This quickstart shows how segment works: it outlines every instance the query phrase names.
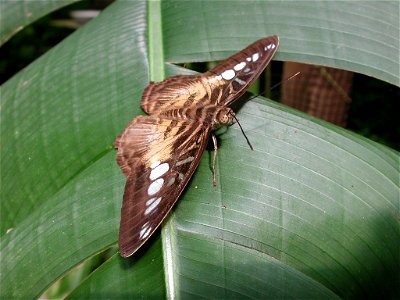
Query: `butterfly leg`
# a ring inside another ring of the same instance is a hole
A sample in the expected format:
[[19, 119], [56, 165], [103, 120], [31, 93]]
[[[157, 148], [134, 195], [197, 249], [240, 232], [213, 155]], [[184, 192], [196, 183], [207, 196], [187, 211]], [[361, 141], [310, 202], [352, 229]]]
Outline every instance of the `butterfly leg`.
[[216, 187], [216, 162], [218, 146], [217, 145], [217, 140], [214, 134], [212, 134], [212, 138], [214, 146], [213, 165], [212, 163], [213, 179], [213, 185], [215, 189]]

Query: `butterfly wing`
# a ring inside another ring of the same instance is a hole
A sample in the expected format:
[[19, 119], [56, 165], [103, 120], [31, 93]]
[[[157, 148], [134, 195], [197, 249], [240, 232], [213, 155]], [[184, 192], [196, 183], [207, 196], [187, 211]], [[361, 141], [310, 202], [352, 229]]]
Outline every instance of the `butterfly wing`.
[[245, 93], [247, 89], [259, 76], [272, 59], [279, 45], [279, 38], [276, 36], [272, 36], [258, 40], [244, 49], [225, 60], [209, 71], [203, 74], [212, 82], [216, 81], [221, 83], [222, 81], [219, 93], [212, 98], [216, 103], [227, 106], [231, 104], [235, 100]]
[[152, 234], [162, 222], [175, 203], [197, 167], [206, 146], [211, 128], [203, 126], [193, 122], [172, 120], [150, 116], [145, 117], [141, 116], [133, 120], [114, 144], [118, 149], [118, 155], [117, 159], [120, 166], [127, 178], [121, 212], [121, 218], [119, 238], [119, 244], [121, 255], [127, 257], [133, 254]]
[[144, 92], [142, 97], [141, 104], [145, 112], [152, 114], [168, 109], [177, 109], [193, 105], [196, 106], [204, 106], [210, 104], [228, 105], [241, 96], [252, 82], [256, 79], [265, 68], [271, 60], [276, 51], [279, 44], [279, 40], [277, 36], [272, 36], [258, 40], [244, 49], [225, 60], [209, 71], [201, 75], [171, 77], [159, 83], [151, 82]]

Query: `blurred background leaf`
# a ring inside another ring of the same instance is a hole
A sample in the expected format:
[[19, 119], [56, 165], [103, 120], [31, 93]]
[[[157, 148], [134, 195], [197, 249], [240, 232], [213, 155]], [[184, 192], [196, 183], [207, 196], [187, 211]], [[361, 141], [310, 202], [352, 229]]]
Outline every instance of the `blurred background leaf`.
[[53, 11], [77, 1], [79, 0], [59, 0], [37, 1], [20, 0], [22, 1], [1, 1], [0, 4], [1, 18], [0, 41], [0, 45], [4, 44], [9, 39], [20, 31], [26, 26]]

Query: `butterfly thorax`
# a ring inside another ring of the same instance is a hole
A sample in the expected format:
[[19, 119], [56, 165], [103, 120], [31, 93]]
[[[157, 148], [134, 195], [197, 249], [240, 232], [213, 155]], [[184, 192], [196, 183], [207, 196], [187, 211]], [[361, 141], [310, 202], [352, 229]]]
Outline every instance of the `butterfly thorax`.
[[213, 130], [225, 125], [232, 125], [234, 122], [234, 113], [232, 109], [226, 106], [206, 105], [208, 106], [191, 107], [176, 109], [168, 110], [161, 113], [159, 115], [177, 120], [186, 120], [200, 123], [206, 126], [211, 126]]

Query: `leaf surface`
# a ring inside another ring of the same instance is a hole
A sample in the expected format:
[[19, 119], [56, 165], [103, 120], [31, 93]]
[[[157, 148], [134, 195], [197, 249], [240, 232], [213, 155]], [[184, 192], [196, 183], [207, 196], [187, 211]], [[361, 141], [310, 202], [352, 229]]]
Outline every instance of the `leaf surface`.
[[[140, 113], [140, 96], [151, 77], [157, 79], [176, 74], [182, 70], [164, 62], [184, 62], [223, 59], [256, 39], [272, 34], [280, 35], [281, 43], [276, 59], [309, 62], [358, 71], [399, 85], [396, 6], [391, 2], [338, 2], [299, 2], [290, 6], [273, 1], [219, 2], [182, 2], [166, 1], [150, 6], [146, 2], [122, 1], [109, 6], [101, 15], [84, 26], [2, 86], [0, 129], [3, 148], [1, 152], [1, 268], [0, 283], [2, 297], [36, 298], [54, 281], [82, 261], [116, 243], [124, 179], [115, 161], [114, 140], [132, 118]], [[95, 271], [70, 297], [108, 298], [111, 292], [124, 293], [120, 288], [129, 288], [124, 296], [164, 295], [186, 297], [285, 297], [289, 298], [382, 297], [395, 294], [399, 263], [399, 156], [397, 152], [336, 127], [271, 102], [257, 100], [246, 103], [239, 111], [238, 116], [255, 148], [250, 152], [236, 125], [219, 133], [218, 186], [214, 192], [210, 167], [210, 153], [206, 152], [198, 170], [163, 230], [163, 243], [154, 237], [153, 242], [135, 256], [131, 265], [115, 257]]]
[[79, 0], [54, 0], [38, 1], [20, 0], [18, 1], [1, 1], [0, 4], [1, 17], [0, 38], [0, 46], [4, 44], [9, 39], [16, 34], [26, 26], [57, 9], [75, 2]]

